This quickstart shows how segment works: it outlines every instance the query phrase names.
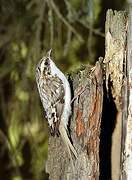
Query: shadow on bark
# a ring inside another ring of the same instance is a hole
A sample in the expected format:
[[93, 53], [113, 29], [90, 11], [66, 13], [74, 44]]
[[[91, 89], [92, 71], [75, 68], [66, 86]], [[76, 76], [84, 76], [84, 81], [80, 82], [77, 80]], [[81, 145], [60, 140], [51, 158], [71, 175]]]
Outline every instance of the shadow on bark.
[[[100, 176], [100, 180], [107, 180], [111, 179], [111, 157], [112, 139], [112, 135], [115, 128], [116, 123], [116, 119], [117, 111], [111, 92], [107, 93], [105, 83], [104, 84], [104, 95], [103, 108], [102, 117], [101, 126], [100, 143]], [[109, 85], [110, 87], [110, 82]]]

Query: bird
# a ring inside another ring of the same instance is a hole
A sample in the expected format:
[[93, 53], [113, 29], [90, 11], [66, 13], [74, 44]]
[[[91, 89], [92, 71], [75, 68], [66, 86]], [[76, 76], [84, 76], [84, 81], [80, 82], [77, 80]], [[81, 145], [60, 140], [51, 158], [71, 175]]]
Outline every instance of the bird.
[[39, 94], [44, 110], [45, 114], [45, 118], [47, 119], [50, 130], [52, 136], [58, 136], [60, 135], [63, 141], [67, 148], [67, 150], [70, 156], [71, 159], [72, 157], [72, 153], [76, 159], [77, 157], [77, 153], [73, 145], [72, 144], [68, 135], [68, 123], [72, 112], [71, 109], [71, 90], [70, 85], [66, 77], [60, 69], [56, 66], [54, 62], [51, 58], [51, 50], [52, 52], [51, 48], [47, 53], [38, 63], [36, 69], [36, 79], [37, 87]]

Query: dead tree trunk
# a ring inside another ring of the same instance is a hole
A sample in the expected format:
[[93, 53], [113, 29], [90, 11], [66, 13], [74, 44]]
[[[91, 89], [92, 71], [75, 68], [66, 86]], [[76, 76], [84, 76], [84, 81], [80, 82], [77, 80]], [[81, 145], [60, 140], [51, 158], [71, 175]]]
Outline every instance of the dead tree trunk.
[[117, 110], [115, 127], [112, 136], [111, 162], [112, 170], [112, 180], [122, 179], [123, 180], [132, 180], [132, 89], [131, 91], [132, 85], [132, 5], [129, 5], [128, 17], [125, 12], [116, 12], [108, 11], [106, 21], [106, 51], [104, 63], [106, 64], [106, 83], [109, 90], [110, 86], [110, 91], [115, 104]]
[[121, 179], [124, 180], [131, 180], [132, 178], [132, 4], [130, 5], [129, 6], [127, 28], [127, 43], [126, 47], [127, 51], [125, 65], [125, 74], [124, 89], [123, 94], [124, 106], [123, 125], [123, 135], [122, 152], [121, 171], [122, 169], [121, 175]]
[[120, 167], [121, 164], [120, 159], [121, 155], [122, 133], [122, 127], [124, 111], [123, 104], [124, 106], [123, 90], [126, 85], [125, 82], [126, 57], [126, 46], [127, 24], [127, 16], [125, 12], [121, 11], [117, 12], [117, 11], [108, 10], [106, 18], [105, 37], [106, 42], [105, 45], [105, 55], [104, 62], [106, 69], [105, 68], [106, 80], [106, 87], [109, 98], [110, 98], [114, 105], [115, 110], [114, 111], [112, 107], [110, 110], [113, 115], [110, 119], [106, 117], [105, 121], [107, 121], [107, 119], [112, 122], [113, 129], [111, 135], [111, 152], [110, 156], [111, 160], [110, 164], [111, 168], [111, 172], [110, 177], [113, 180], [118, 180], [120, 177], [120, 172], [121, 174]]
[[[94, 68], [85, 67], [75, 74], [71, 76], [70, 82], [73, 89], [73, 96], [75, 96], [82, 90], [84, 91], [77, 97], [73, 103], [71, 122], [69, 126], [71, 140], [78, 154], [78, 158], [73, 160], [74, 166], [75, 168], [73, 169], [66, 149], [60, 137], [50, 137], [49, 141], [48, 158], [46, 166], [46, 170], [49, 175], [49, 180], [97, 180], [97, 179], [128, 180], [132, 179], [132, 104], [132, 94], [131, 90], [132, 76], [132, 42], [132, 7], [130, 7], [129, 18], [127, 16], [126, 12], [120, 11], [119, 12], [110, 10], [107, 13], [106, 19], [105, 40], [105, 56], [102, 62], [98, 61]], [[105, 77], [103, 88], [103, 73]], [[105, 160], [108, 159], [109, 163]]]

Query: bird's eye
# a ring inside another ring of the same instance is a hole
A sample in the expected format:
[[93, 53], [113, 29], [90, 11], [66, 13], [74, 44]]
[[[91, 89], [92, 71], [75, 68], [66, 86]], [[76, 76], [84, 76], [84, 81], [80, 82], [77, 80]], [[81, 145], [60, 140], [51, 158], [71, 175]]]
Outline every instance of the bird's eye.
[[45, 63], [46, 67], [48, 65], [48, 61], [46, 59]]

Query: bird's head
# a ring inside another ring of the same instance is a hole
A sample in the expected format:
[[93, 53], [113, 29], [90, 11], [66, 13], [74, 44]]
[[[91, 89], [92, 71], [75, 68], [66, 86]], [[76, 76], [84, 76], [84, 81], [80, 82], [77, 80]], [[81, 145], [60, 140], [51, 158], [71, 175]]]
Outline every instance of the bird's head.
[[36, 76], [39, 77], [40, 77], [50, 74], [51, 71], [50, 68], [51, 56], [50, 58], [51, 54], [51, 50], [52, 52], [51, 48], [47, 53], [46, 56], [43, 57], [39, 62], [36, 69]]

